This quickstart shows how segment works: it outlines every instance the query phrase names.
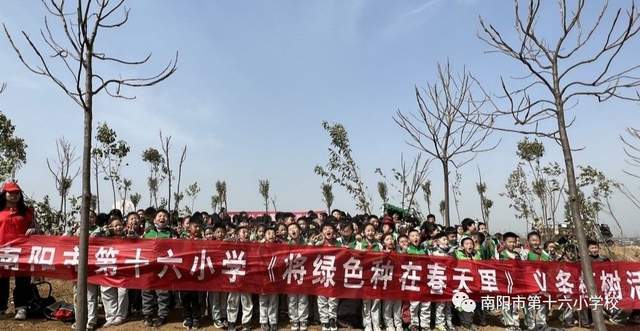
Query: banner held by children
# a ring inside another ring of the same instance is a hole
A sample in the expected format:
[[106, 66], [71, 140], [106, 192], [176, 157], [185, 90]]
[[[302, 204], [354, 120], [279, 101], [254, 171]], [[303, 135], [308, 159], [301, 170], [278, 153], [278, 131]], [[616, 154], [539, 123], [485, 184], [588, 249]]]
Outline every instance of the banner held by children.
[[[123, 288], [157, 289], [263, 293], [296, 293], [344, 298], [365, 298], [431, 301], [449, 301], [456, 292], [464, 292], [477, 302], [492, 297], [517, 297], [538, 296], [543, 304], [577, 303], [588, 300], [580, 272], [580, 264], [561, 262], [496, 261], [462, 261], [446, 257], [422, 256], [391, 253], [377, 253], [332, 247], [293, 246], [289, 245], [198, 241], [91, 238], [89, 250], [89, 283]], [[75, 280], [78, 260], [78, 241], [76, 237], [60, 236], [32, 236], [19, 238], [0, 246], [0, 273], [28, 274], [67, 280]], [[599, 284], [601, 304], [624, 308], [640, 308], [640, 263], [628, 262], [594, 262], [595, 276]]]

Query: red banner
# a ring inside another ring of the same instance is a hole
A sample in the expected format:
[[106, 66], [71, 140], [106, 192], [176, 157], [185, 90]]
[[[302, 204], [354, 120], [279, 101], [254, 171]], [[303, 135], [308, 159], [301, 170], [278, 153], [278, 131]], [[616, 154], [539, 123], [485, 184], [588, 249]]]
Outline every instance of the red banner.
[[[454, 293], [465, 292], [477, 301], [502, 297], [540, 296], [542, 300], [565, 301], [586, 299], [586, 290], [581, 280], [579, 263], [509, 261], [459, 261], [454, 258], [356, 251], [343, 248], [224, 242], [200, 240], [150, 240], [91, 238], [89, 250], [89, 283], [127, 288], [266, 293], [297, 293], [345, 298], [368, 298], [431, 301], [449, 301]], [[16, 239], [0, 247], [0, 273], [29, 274], [68, 280], [75, 280], [78, 260], [77, 237], [33, 236]], [[593, 262], [595, 277], [603, 304], [609, 302], [620, 308], [640, 308], [640, 263], [624, 262]]]

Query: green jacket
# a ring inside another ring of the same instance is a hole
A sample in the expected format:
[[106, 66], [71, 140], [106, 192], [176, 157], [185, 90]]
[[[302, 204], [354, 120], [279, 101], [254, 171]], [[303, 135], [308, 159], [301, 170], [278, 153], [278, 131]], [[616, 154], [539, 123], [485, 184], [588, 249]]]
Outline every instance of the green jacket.
[[425, 249], [421, 247], [417, 247], [410, 244], [407, 250], [407, 254], [412, 255], [426, 255], [428, 254], [426, 250]]
[[363, 239], [363, 240], [356, 243], [355, 248], [357, 250], [363, 250], [367, 251], [378, 252], [382, 251], [382, 244], [376, 240], [375, 240], [371, 243], [368, 242], [367, 239]]
[[350, 249], [355, 249], [358, 242], [355, 238], [356, 237], [352, 235], [350, 238], [341, 237], [337, 239], [340, 243], [341, 247], [346, 247]]
[[529, 250], [528, 254], [527, 255], [527, 260], [530, 261], [550, 261], [551, 259], [547, 252], [543, 250], [542, 249], [540, 254], [538, 254], [532, 250]]
[[480, 251], [476, 250], [472, 256], [467, 255], [463, 249], [460, 248], [455, 251], [454, 256], [457, 260], [482, 260], [482, 254]]
[[510, 252], [506, 249], [504, 249], [500, 254], [500, 260], [521, 260], [520, 255], [516, 252]]
[[143, 238], [148, 239], [165, 239], [174, 238], [176, 237], [173, 232], [168, 228], [167, 228], [163, 230], [157, 230], [155, 227], [150, 229], [144, 233]]

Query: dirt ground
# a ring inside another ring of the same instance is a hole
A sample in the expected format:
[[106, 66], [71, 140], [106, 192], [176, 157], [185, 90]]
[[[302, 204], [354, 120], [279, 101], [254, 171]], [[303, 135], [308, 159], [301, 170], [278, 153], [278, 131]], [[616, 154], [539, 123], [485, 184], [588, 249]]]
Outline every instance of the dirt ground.
[[[67, 324], [57, 321], [49, 321], [45, 319], [30, 319], [26, 321], [16, 321], [12, 319], [13, 307], [11, 304], [8, 315], [0, 316], [0, 330], [39, 330], [66, 331], [71, 330], [71, 324]], [[640, 247], [636, 246], [628, 246], [624, 247], [615, 247], [611, 249], [611, 254], [614, 260], [640, 261]], [[73, 285], [69, 282], [54, 280], [50, 280], [53, 286], [53, 296], [58, 300], [63, 300], [69, 303], [73, 302]], [[107, 328], [107, 330], [119, 331], [149, 329], [142, 324], [141, 318], [133, 318], [120, 326]], [[184, 330], [179, 312], [174, 312], [170, 317], [170, 322], [158, 330]], [[489, 321], [490, 325], [479, 329], [483, 331], [491, 331], [504, 330], [497, 316], [490, 316]], [[640, 326], [627, 326], [609, 325], [608, 329], [616, 331], [631, 330], [640, 330]], [[203, 321], [202, 330], [217, 330], [211, 324], [210, 319], [206, 318]], [[560, 327], [554, 318], [549, 326]], [[575, 331], [580, 330], [587, 330], [589, 329], [576, 327], [567, 330]], [[311, 326], [309, 329], [313, 331], [320, 330], [320, 326]], [[288, 325], [280, 325], [280, 329], [284, 330], [288, 330]], [[259, 330], [258, 325], [255, 325], [255, 330]], [[343, 330], [359, 330], [357, 329], [340, 329]]]

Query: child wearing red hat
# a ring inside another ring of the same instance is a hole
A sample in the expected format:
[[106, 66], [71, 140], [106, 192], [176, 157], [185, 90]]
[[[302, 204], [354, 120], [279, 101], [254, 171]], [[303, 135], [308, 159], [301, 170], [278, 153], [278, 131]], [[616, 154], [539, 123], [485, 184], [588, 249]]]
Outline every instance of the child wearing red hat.
[[[1, 246], [21, 236], [28, 235], [34, 232], [33, 225], [33, 209], [26, 206], [22, 191], [16, 182], [7, 182], [2, 186], [2, 190], [0, 194], [0, 246]], [[13, 294], [16, 314], [14, 319], [21, 320], [26, 319], [27, 315], [26, 307], [31, 296], [30, 285], [31, 277], [15, 277], [15, 285]], [[8, 306], [10, 277], [0, 277], [0, 314], [4, 314]]]

